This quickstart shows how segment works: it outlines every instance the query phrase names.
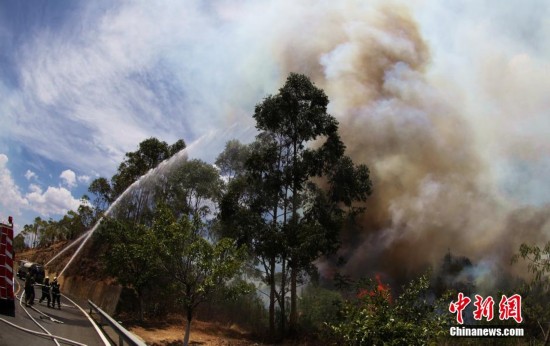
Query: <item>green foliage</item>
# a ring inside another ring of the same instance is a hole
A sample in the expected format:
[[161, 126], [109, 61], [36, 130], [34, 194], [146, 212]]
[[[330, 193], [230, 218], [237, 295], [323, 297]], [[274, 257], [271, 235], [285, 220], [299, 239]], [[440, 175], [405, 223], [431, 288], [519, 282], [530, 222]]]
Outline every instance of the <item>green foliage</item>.
[[329, 333], [334, 339], [335, 343], [350, 345], [422, 345], [432, 343], [445, 336], [452, 318], [451, 314], [447, 314], [448, 300], [444, 299], [435, 302], [429, 291], [429, 277], [424, 275], [412, 281], [403, 289], [403, 292], [393, 303], [385, 291], [376, 290], [376, 285], [368, 280], [366, 290], [370, 293], [362, 295], [359, 299], [345, 302], [340, 313], [340, 321], [333, 323], [327, 323]]
[[14, 237], [13, 245], [13, 249], [16, 253], [19, 252], [24, 251], [26, 248], [27, 250], [27, 245], [25, 243], [25, 235], [22, 233], [20, 233]]
[[183, 139], [180, 139], [168, 147], [169, 157], [171, 157], [186, 148], [186, 145]]
[[[141, 142], [137, 151], [126, 153], [126, 159], [120, 164], [117, 173], [111, 178], [112, 184], [113, 197], [120, 195], [124, 190], [148, 171], [156, 167], [161, 162], [173, 155], [175, 150], [171, 150], [170, 146], [165, 142], [152, 137]], [[177, 141], [176, 146], [180, 145]]]
[[158, 275], [159, 269], [158, 256], [155, 246], [155, 234], [148, 228], [141, 225], [134, 225], [124, 221], [112, 219], [103, 219], [96, 236], [102, 238], [102, 241], [110, 245], [109, 251], [102, 256], [106, 272], [116, 278], [119, 283], [125, 286], [133, 287], [139, 291], [144, 287], [153, 283], [153, 278]]
[[539, 247], [535, 245], [521, 244], [519, 249], [519, 253], [513, 256], [512, 263], [517, 263], [520, 258], [527, 261], [528, 272], [534, 275], [531, 282], [532, 285], [541, 285], [545, 289], [550, 289], [550, 241], [546, 243], [544, 247]]
[[333, 323], [337, 323], [338, 314], [342, 307], [343, 299], [339, 292], [323, 288], [316, 285], [308, 285], [304, 290], [299, 300], [300, 321], [300, 325], [303, 330], [311, 332], [318, 333], [323, 330], [325, 323], [331, 324]]
[[215, 293], [224, 290], [229, 291], [228, 295], [239, 293], [247, 293], [248, 287], [237, 282], [229, 288], [225, 284], [238, 274], [246, 257], [246, 249], [242, 247], [238, 248], [233, 240], [224, 237], [214, 244], [201, 236], [202, 221], [198, 218], [190, 219], [185, 214], [177, 220], [166, 205], [161, 204], [157, 206], [151, 229], [156, 236], [156, 243], [164, 274], [173, 279], [174, 288], [181, 293], [178, 300], [187, 312], [187, 326], [184, 339], [184, 345], [188, 345], [190, 324], [193, 318], [195, 309], [202, 303], [213, 297]]
[[111, 219], [103, 219], [96, 235], [96, 239], [100, 238], [102, 242], [109, 244], [109, 249], [101, 257], [105, 272], [112, 277], [116, 278], [117, 282], [124, 286], [133, 288], [137, 293], [140, 305], [140, 318], [144, 319], [144, 312], [145, 308], [143, 298], [146, 291], [153, 289], [157, 283], [157, 279], [162, 275], [157, 250], [155, 245], [156, 239], [155, 235], [150, 228], [140, 225], [132, 224], [126, 221]]
[[129, 152], [125, 154], [125, 159], [119, 166], [116, 174], [112, 177], [110, 182], [105, 178], [101, 177], [94, 180], [90, 185], [89, 190], [95, 197], [93, 201], [93, 205], [98, 213], [107, 209], [108, 205], [114, 201], [121, 194], [133, 183], [150, 170], [156, 167], [163, 161], [171, 157], [185, 148], [185, 142], [181, 139], [171, 145], [152, 137], [141, 142], [137, 150], [133, 152]]
[[89, 186], [88, 191], [94, 195], [94, 199], [92, 203], [95, 209], [99, 213], [105, 211], [110, 203], [112, 203], [113, 199], [112, 193], [112, 189], [108, 180], [104, 177], [100, 177], [93, 180]]
[[[110, 181], [102, 177], [95, 179], [90, 185], [88, 190], [92, 194], [95, 217], [99, 218], [102, 214], [115, 200], [119, 199], [117, 209], [110, 212], [111, 216], [139, 223], [150, 223], [152, 213], [155, 193], [161, 192], [164, 196], [166, 186], [161, 184], [167, 182], [163, 175], [159, 174], [127, 192], [124, 198], [120, 200], [120, 196], [131, 185], [152, 169], [156, 168], [161, 162], [166, 160], [185, 148], [185, 142], [181, 139], [171, 145], [154, 138], [148, 138], [139, 144], [138, 150], [126, 153], [125, 159], [119, 166], [117, 172], [113, 176]], [[156, 184], [161, 185], [155, 190]]]
[[541, 334], [540, 339], [548, 341], [550, 338], [550, 324], [547, 322], [550, 321], [550, 241], [541, 247], [524, 243], [520, 245], [519, 252], [512, 257], [512, 264], [518, 263], [520, 259], [527, 261], [527, 269], [531, 276], [530, 280], [517, 289], [522, 298], [522, 313], [527, 323], [536, 325], [538, 328], [529, 331], [535, 335]]
[[351, 207], [355, 201], [365, 201], [372, 193], [372, 183], [370, 179], [370, 172], [367, 166], [363, 165], [355, 166], [352, 160], [348, 156], [343, 156], [338, 158], [335, 164], [326, 169], [330, 187], [331, 187], [330, 194], [331, 200], [341, 202], [347, 207]]
[[244, 170], [244, 166], [247, 159], [249, 155], [249, 151], [248, 146], [243, 144], [237, 140], [231, 140], [226, 143], [224, 151], [220, 153], [215, 162], [216, 166], [220, 168], [220, 174], [228, 179], [229, 181]]
[[307, 76], [295, 73], [291, 73], [288, 77], [284, 86], [280, 89], [278, 94], [266, 97], [263, 102], [256, 106], [254, 117], [258, 130], [272, 132], [291, 139], [303, 149], [305, 142], [313, 140], [320, 135], [326, 135], [330, 132], [334, 132], [337, 126], [337, 122], [333, 117], [326, 113], [326, 108], [328, 104], [328, 99], [324, 91], [316, 87]]
[[57, 227], [61, 229], [65, 239], [71, 240], [76, 238], [92, 227], [96, 221], [97, 217], [90, 206], [82, 204], [78, 209], [77, 212], [70, 210], [62, 219], [57, 222]]
[[[181, 289], [181, 301], [188, 313], [188, 318], [192, 317], [192, 313], [196, 306], [205, 301], [216, 291], [226, 288], [225, 283], [239, 273], [247, 252], [244, 248], [237, 248], [233, 240], [224, 238], [213, 244], [198, 234], [199, 223], [196, 219], [192, 222], [185, 216], [176, 221], [168, 208], [162, 205], [157, 208], [152, 229], [157, 236], [158, 254], [166, 274], [174, 279], [174, 283]], [[241, 285], [234, 285], [233, 289], [239, 291], [246, 291], [245, 287]]]
[[209, 164], [203, 161], [195, 159], [196, 160], [184, 161], [176, 166], [168, 173], [166, 184], [161, 186], [163, 193], [159, 194], [159, 200], [168, 205], [176, 217], [182, 216], [204, 218], [208, 216], [212, 213], [212, 207], [219, 198], [221, 193], [223, 183], [216, 168]]
[[91, 227], [96, 220], [93, 214], [93, 210], [89, 205], [85, 195], [81, 200], [81, 204], [76, 211], [70, 210], [59, 220], [55, 222], [52, 218], [46, 221], [37, 216], [33, 223], [25, 225], [20, 235], [29, 242], [31, 247], [45, 247], [49, 246], [55, 242], [63, 240], [73, 240], [82, 234]]
[[[160, 289], [162, 294], [176, 289], [179, 301], [190, 315], [199, 304], [209, 299], [213, 293], [223, 291], [226, 299], [250, 291], [250, 286], [240, 281], [228, 282], [239, 272], [246, 253], [245, 248], [237, 248], [233, 240], [224, 238], [215, 243], [211, 243], [199, 234], [198, 230], [201, 226], [199, 220], [191, 220], [185, 216], [177, 220], [168, 207], [161, 204], [156, 208], [152, 225], [134, 224], [124, 220], [104, 219], [95, 238], [109, 245], [109, 250], [101, 257], [106, 273], [114, 277], [122, 286], [134, 288], [141, 301], [146, 293]], [[161, 282], [165, 287], [156, 287]]]

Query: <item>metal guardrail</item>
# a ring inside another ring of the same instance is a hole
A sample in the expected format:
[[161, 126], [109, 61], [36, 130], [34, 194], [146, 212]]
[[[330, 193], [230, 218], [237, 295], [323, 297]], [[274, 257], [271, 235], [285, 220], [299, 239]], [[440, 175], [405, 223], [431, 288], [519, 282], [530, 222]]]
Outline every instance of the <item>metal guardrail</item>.
[[102, 310], [90, 300], [87, 301], [90, 307], [90, 314], [92, 314], [92, 310], [96, 311], [100, 316], [102, 323], [106, 323], [117, 333], [119, 337], [119, 341], [118, 345], [123, 346], [126, 342], [126, 344], [134, 346], [146, 346], [146, 344], [131, 333], [105, 312]]

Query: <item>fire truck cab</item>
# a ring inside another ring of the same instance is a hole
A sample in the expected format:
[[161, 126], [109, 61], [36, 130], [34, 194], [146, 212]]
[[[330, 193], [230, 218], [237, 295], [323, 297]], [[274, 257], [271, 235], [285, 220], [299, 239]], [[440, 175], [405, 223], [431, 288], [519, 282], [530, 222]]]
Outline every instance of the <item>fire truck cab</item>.
[[11, 315], [14, 315], [15, 311], [14, 290], [14, 270], [13, 231], [13, 223], [11, 215], [8, 219], [8, 223], [0, 223], [0, 313]]

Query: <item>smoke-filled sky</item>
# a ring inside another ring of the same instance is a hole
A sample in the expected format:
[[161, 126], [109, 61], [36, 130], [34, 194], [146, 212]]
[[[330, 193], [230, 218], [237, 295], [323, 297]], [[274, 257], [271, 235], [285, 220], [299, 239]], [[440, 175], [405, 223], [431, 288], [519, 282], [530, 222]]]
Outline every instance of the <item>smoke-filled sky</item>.
[[254, 136], [253, 107], [269, 93], [276, 93], [290, 71], [306, 74], [330, 96], [329, 111], [340, 121], [341, 135], [353, 159], [370, 167], [375, 191], [367, 205], [360, 233], [346, 234], [342, 254], [349, 260], [347, 270], [380, 270], [405, 273], [438, 261], [449, 250], [490, 266], [506, 262], [522, 241], [539, 242], [550, 238], [550, 181], [550, 20], [550, 4], [546, 1], [388, 1], [196, 0], [155, 2], [143, 1], [34, 1], [3, 1], [0, 5], [0, 184], [4, 197], [0, 201], [0, 219], [12, 214], [20, 228], [36, 216], [58, 218], [69, 209], [76, 208], [90, 181], [98, 176], [112, 177], [125, 152], [136, 150], [139, 142], [152, 136], [171, 143], [181, 138], [194, 145], [190, 156], [212, 161], [228, 139], [238, 138], [247, 143]]

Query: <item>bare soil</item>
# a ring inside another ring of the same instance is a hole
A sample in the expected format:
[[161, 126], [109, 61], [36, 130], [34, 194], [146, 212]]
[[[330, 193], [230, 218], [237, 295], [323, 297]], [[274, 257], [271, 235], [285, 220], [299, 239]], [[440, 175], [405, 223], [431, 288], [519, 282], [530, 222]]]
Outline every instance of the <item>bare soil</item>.
[[[191, 326], [190, 345], [221, 346], [236, 346], [265, 345], [254, 340], [253, 336], [235, 325], [226, 326], [215, 323], [200, 321], [193, 321]], [[175, 316], [164, 322], [147, 322], [137, 325], [129, 327], [129, 330], [143, 339], [148, 345], [159, 346], [171, 346], [182, 345], [184, 334], [186, 320], [181, 317]]]
[[[236, 325], [223, 325], [215, 322], [193, 321], [191, 326], [190, 345], [221, 346], [266, 346], [270, 345], [293, 346], [316, 346], [327, 345], [323, 341], [309, 338], [295, 339], [289, 339], [279, 343], [266, 343]], [[176, 316], [170, 318], [163, 322], [146, 322], [139, 325], [128, 327], [131, 332], [137, 335], [145, 341], [147, 345], [154, 346], [179, 346], [183, 344], [185, 321], [183, 317]]]

